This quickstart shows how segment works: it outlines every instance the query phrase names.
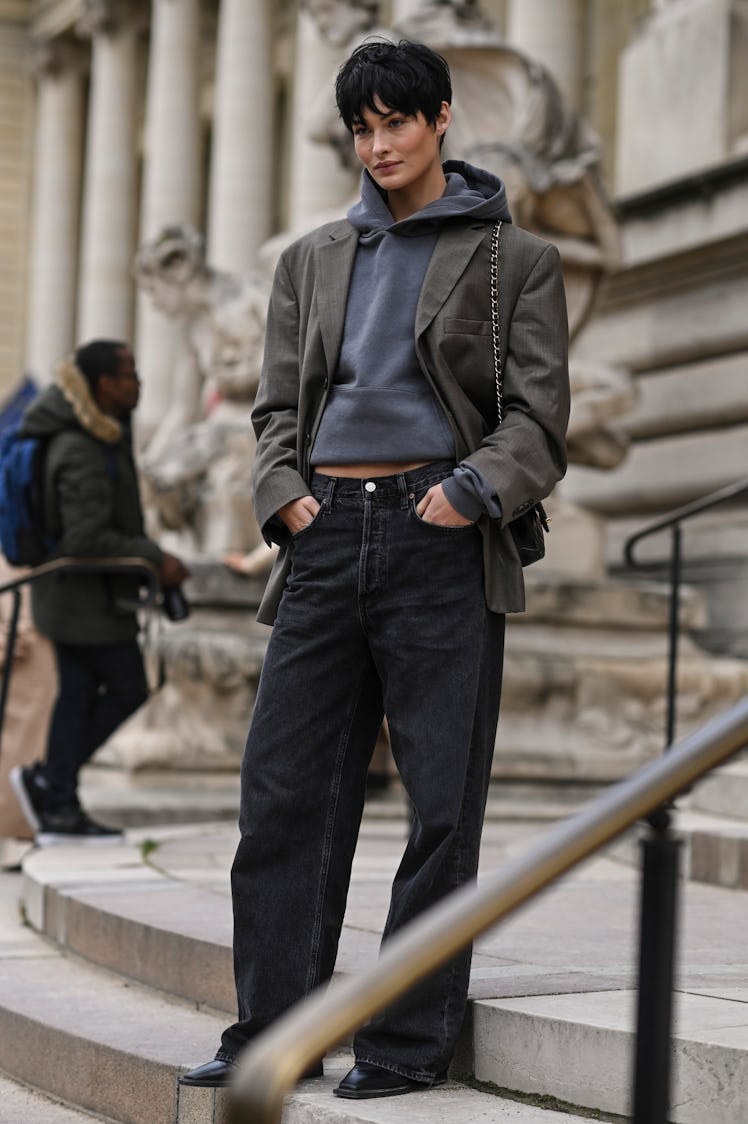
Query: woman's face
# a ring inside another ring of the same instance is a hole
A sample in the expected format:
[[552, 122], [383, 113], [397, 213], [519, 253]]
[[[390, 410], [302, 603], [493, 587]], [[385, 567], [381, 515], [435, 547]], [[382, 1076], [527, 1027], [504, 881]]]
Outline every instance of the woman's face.
[[428, 194], [433, 184], [436, 193], [432, 198], [437, 198], [442, 194], [444, 184], [439, 143], [451, 120], [449, 107], [445, 101], [434, 124], [429, 124], [420, 111], [413, 117], [385, 107], [379, 98], [375, 98], [378, 114], [367, 108], [362, 111], [362, 120], [353, 126], [354, 145], [357, 157], [373, 178], [379, 187], [389, 193]]

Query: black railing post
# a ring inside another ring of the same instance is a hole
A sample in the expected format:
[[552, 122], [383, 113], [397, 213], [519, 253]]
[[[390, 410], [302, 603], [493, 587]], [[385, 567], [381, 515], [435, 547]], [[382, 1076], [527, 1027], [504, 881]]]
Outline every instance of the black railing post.
[[670, 833], [670, 815], [665, 807], [651, 815], [649, 835], [641, 841], [642, 867], [638, 997], [635, 1060], [633, 1124], [667, 1124], [669, 1117], [671, 1058], [671, 1045], [679, 855], [681, 842]]
[[669, 623], [667, 702], [666, 727], [666, 748], [672, 745], [675, 739], [678, 689], [677, 684], [677, 671], [680, 619], [680, 594], [682, 570], [682, 532], [680, 523], [675, 523], [672, 528], [670, 567], [670, 590]]
[[624, 558], [627, 565], [635, 569], [647, 567], [648, 563], [636, 561], [635, 548], [643, 540], [670, 528], [672, 532], [672, 543], [670, 561], [670, 576], [671, 580], [669, 622], [669, 658], [667, 691], [666, 748], [672, 744], [675, 738], [677, 698], [677, 667], [679, 628], [679, 609], [682, 562], [682, 533], [681, 526], [684, 521], [730, 501], [734, 501], [748, 495], [748, 477], [676, 509], [630, 536], [624, 543]]

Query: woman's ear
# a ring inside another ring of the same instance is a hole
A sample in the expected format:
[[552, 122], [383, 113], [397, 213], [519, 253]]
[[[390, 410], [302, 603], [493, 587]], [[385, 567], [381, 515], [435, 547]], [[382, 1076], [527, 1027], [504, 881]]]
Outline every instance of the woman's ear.
[[436, 131], [438, 136], [442, 137], [445, 133], [451, 122], [451, 112], [449, 104], [444, 100], [441, 104], [440, 110], [435, 122]]

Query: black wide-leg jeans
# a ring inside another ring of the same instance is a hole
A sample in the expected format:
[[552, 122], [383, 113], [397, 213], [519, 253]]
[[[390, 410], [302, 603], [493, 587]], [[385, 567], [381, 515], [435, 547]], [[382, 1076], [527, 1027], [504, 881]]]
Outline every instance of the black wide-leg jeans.
[[[311, 490], [322, 506], [314, 521], [295, 536], [292, 568], [267, 651], [242, 767], [241, 837], [232, 870], [235, 973], [240, 1019], [225, 1031], [217, 1057], [230, 1060], [256, 1034], [317, 985], [329, 979], [333, 971], [364, 800], [366, 772], [383, 715], [387, 715], [394, 758], [413, 807], [413, 827], [393, 887], [384, 939], [452, 890], [475, 877], [500, 698], [505, 618], [486, 609], [483, 585], [482, 536], [474, 525], [450, 528], [424, 523], [414, 509], [428, 488], [452, 472], [452, 465], [441, 461], [406, 473], [364, 480], [315, 475]], [[448, 1066], [465, 1011], [470, 962], [470, 949], [356, 1034], [356, 1057], [427, 1083]]]

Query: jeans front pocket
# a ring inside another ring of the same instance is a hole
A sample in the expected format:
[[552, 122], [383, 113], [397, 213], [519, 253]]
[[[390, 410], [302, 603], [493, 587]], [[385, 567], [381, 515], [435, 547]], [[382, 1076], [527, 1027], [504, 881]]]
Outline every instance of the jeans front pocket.
[[324, 507], [320, 505], [320, 508], [308, 524], [292, 534], [291, 541], [294, 542], [306, 534], [320, 521], [324, 511]]
[[472, 522], [461, 524], [447, 525], [430, 522], [424, 519], [417, 513], [416, 509], [421, 500], [428, 490], [428, 488], [423, 488], [416, 492], [409, 494], [409, 510], [410, 514], [417, 523], [425, 528], [433, 530], [439, 533], [450, 533], [470, 531], [476, 528], [476, 523]]

